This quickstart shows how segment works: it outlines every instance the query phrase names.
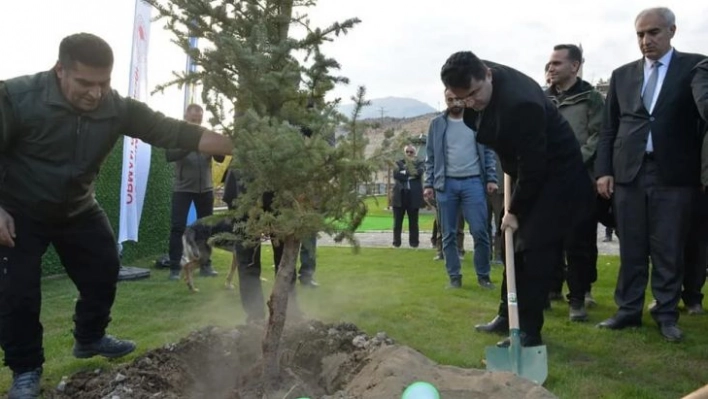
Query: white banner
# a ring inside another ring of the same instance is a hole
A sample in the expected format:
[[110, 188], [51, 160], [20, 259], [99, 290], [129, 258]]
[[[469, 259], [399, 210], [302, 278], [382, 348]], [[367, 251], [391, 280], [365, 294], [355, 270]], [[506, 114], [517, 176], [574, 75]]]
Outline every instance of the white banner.
[[[120, 213], [118, 242], [122, 243], [126, 241], [138, 241], [138, 232], [147, 185], [151, 158], [151, 146], [139, 140], [127, 136], [132, 132], [124, 132], [123, 158], [120, 203]], [[148, 95], [147, 78], [147, 56], [150, 30], [151, 6], [143, 0], [136, 0], [129, 85], [129, 96], [141, 101], [146, 101]]]

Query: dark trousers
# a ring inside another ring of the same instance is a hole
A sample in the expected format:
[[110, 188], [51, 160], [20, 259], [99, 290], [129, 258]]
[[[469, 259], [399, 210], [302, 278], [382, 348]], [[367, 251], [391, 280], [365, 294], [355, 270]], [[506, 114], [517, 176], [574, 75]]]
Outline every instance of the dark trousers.
[[656, 306], [651, 310], [652, 316], [657, 322], [674, 322], [678, 320], [678, 305], [680, 298], [684, 269], [684, 249], [689, 230], [695, 187], [669, 187], [660, 183], [656, 162], [646, 158], [634, 181], [629, 184], [615, 184], [614, 209], [616, 215], [618, 236], [620, 243], [620, 258], [621, 262], [615, 294], [615, 301], [619, 308], [617, 317], [639, 320], [643, 312], [645, 292], [649, 277], [649, 259], [651, 256], [651, 285], [652, 293], [657, 302]]
[[[236, 254], [239, 280], [239, 288], [240, 300], [249, 320], [261, 320], [265, 318], [265, 305], [261, 280], [261, 244], [246, 244], [242, 242], [237, 242], [234, 249]], [[275, 269], [276, 274], [283, 254], [282, 245], [273, 245], [273, 250]]]
[[708, 266], [708, 194], [702, 193], [697, 193], [697, 199], [694, 209], [695, 211], [691, 221], [691, 229], [686, 244], [684, 258], [685, 268], [682, 297], [683, 301], [686, 306], [702, 305], [703, 296], [702, 290], [706, 280], [706, 269]]
[[35, 221], [23, 215], [13, 214], [16, 232], [15, 248], [0, 246], [0, 345], [4, 352], [6, 365], [15, 372], [24, 372], [41, 366], [45, 360], [43, 350], [43, 327], [40, 321], [41, 297], [41, 259], [49, 244], [53, 244], [68, 275], [76, 286], [79, 295], [75, 307], [73, 336], [80, 343], [91, 343], [103, 337], [110, 320], [110, 311], [115, 298], [117, 281], [120, 264], [115, 237], [105, 213], [100, 209], [62, 223], [52, 224]]
[[[239, 292], [241, 301], [249, 319], [264, 319], [264, 297], [260, 278], [262, 266], [261, 261], [261, 244], [250, 245], [239, 242], [235, 246], [239, 279]], [[312, 280], [316, 267], [316, 245], [317, 239], [316, 235], [311, 238], [302, 242], [300, 249], [300, 262], [299, 277], [302, 282], [308, 282]], [[273, 260], [275, 267], [275, 274], [277, 274], [283, 254], [283, 246], [273, 243]], [[292, 283], [296, 282], [294, 277]]]
[[597, 275], [597, 269], [596, 267], [598, 255], [597, 240], [597, 219], [593, 213], [584, 218], [569, 233], [564, 242], [564, 249], [559, 264], [561, 269], [565, 269], [568, 288], [569, 289], [568, 298], [571, 305], [583, 305], [585, 294], [590, 291], [591, 285], [596, 279]]
[[[520, 329], [529, 336], [535, 336], [540, 337], [544, 321], [543, 313], [548, 297], [550, 281], [549, 276], [556, 262], [562, 251], [562, 243], [559, 243], [542, 248], [535, 248], [515, 253], [515, 267]], [[506, 269], [505, 270], [501, 288], [501, 301], [498, 313], [500, 316], [508, 318]], [[506, 258], [504, 254], [504, 262], [506, 265]]]
[[312, 281], [316, 268], [317, 234], [302, 241], [299, 254], [300, 258], [300, 264], [299, 273], [298, 273], [300, 281], [306, 283]]
[[[597, 281], [597, 264], [598, 254], [597, 241], [598, 209], [594, 209], [596, 213], [589, 214], [579, 222], [564, 240], [564, 250], [553, 271], [550, 292], [562, 293], [563, 282], [567, 282], [569, 292], [567, 297], [571, 303], [579, 304], [583, 303], [585, 293], [590, 292], [592, 283]], [[600, 206], [598, 199], [597, 208]]]
[[412, 247], [419, 247], [419, 209], [411, 205], [410, 191], [406, 190], [401, 190], [401, 207], [393, 207], [394, 225], [394, 230], [393, 245], [397, 247], [401, 245], [401, 238], [403, 221], [404, 215], [408, 214], [409, 236], [409, 245]]
[[[488, 204], [488, 221], [487, 221], [489, 236], [492, 241], [492, 248], [493, 250], [491, 255], [493, 260], [502, 260], [502, 244], [503, 238], [501, 230], [501, 221], [504, 214], [504, 194], [497, 191], [491, 194], [487, 194]], [[493, 235], [492, 228], [492, 220], [494, 223], [495, 228]]]
[[182, 245], [182, 236], [185, 230], [190, 207], [192, 202], [194, 202], [197, 218], [202, 218], [213, 214], [213, 209], [214, 197], [213, 190], [201, 193], [181, 192], [173, 192], [172, 197], [171, 224], [171, 229], [169, 241], [169, 254], [171, 269], [180, 271], [180, 262], [183, 250]]

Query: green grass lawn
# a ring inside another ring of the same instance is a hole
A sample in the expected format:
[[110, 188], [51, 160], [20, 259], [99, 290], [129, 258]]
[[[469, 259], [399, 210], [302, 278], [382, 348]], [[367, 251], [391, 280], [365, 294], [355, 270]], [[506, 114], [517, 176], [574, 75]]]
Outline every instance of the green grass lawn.
[[[387, 199], [383, 196], [370, 197], [365, 200], [368, 208], [368, 212], [366, 217], [357, 231], [361, 232], [370, 231], [389, 231], [393, 230], [393, 215], [392, 210], [387, 209]], [[419, 215], [419, 231], [432, 231], [435, 217], [432, 211], [428, 211], [421, 209]], [[408, 232], [408, 222], [407, 217], [404, 217], [403, 228], [403, 232]]]
[[[473, 324], [490, 320], [494, 316], [499, 298], [499, 290], [483, 291], [474, 285], [470, 254], [465, 258], [464, 269], [467, 279], [462, 290], [450, 291], [444, 289], [446, 278], [443, 263], [433, 261], [433, 250], [385, 249], [363, 248], [356, 256], [349, 248], [319, 248], [317, 279], [322, 285], [318, 290], [299, 290], [303, 309], [310, 317], [328, 321], [350, 321], [371, 334], [384, 331], [399, 343], [413, 347], [438, 362], [465, 367], [480, 368], [485, 346], [493, 345], [500, 337], [476, 333]], [[599, 263], [600, 279], [593, 290], [600, 305], [591, 311], [589, 323], [576, 324], [567, 321], [567, 307], [557, 302], [547, 314], [544, 335], [549, 355], [549, 377], [545, 386], [561, 398], [678, 398], [708, 382], [708, 317], [682, 317], [680, 324], [686, 335], [685, 343], [676, 344], [665, 343], [647, 314], [644, 318], [645, 326], [639, 329], [616, 332], [595, 329], [594, 324], [611, 315], [615, 309], [612, 297], [617, 268], [617, 258], [603, 256]], [[213, 262], [221, 274], [218, 278], [196, 280], [201, 293], [190, 295], [184, 284], [167, 281], [167, 271], [154, 271], [150, 279], [120, 283], [109, 333], [138, 341], [138, 351], [122, 361], [129, 361], [148, 350], [176, 341], [191, 331], [206, 325], [234, 326], [245, 320], [237, 293], [222, 289], [223, 277], [230, 262], [230, 254], [216, 250]], [[78, 360], [71, 357], [71, 320], [76, 292], [68, 278], [44, 280], [42, 321], [45, 329], [45, 388], [53, 389], [63, 376], [82, 370], [110, 367], [116, 363], [100, 359]], [[0, 395], [9, 389], [10, 371], [5, 367], [0, 374]], [[267, 290], [272, 282], [272, 270], [269, 265], [264, 272]], [[500, 282], [502, 268], [494, 268], [493, 281]], [[264, 250], [263, 259], [273, 259], [269, 248]]]

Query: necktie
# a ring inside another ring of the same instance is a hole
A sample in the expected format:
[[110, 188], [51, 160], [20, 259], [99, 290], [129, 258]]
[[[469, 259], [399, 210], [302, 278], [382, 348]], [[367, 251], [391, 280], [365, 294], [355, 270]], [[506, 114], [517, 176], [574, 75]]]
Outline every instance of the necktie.
[[662, 65], [660, 61], [655, 61], [651, 67], [651, 72], [646, 85], [644, 91], [642, 98], [645, 109], [651, 114], [652, 109], [651, 108], [658, 80], [659, 73], [658, 68]]

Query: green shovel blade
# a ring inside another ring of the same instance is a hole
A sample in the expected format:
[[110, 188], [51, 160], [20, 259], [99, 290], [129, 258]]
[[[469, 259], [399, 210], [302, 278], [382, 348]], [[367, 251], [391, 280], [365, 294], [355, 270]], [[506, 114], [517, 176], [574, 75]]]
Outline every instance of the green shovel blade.
[[505, 371], [510, 372], [541, 385], [545, 382], [548, 372], [547, 350], [545, 345], [530, 347], [522, 347], [517, 334], [511, 334], [511, 346], [504, 348], [493, 346], [486, 348], [486, 367], [488, 371]]

